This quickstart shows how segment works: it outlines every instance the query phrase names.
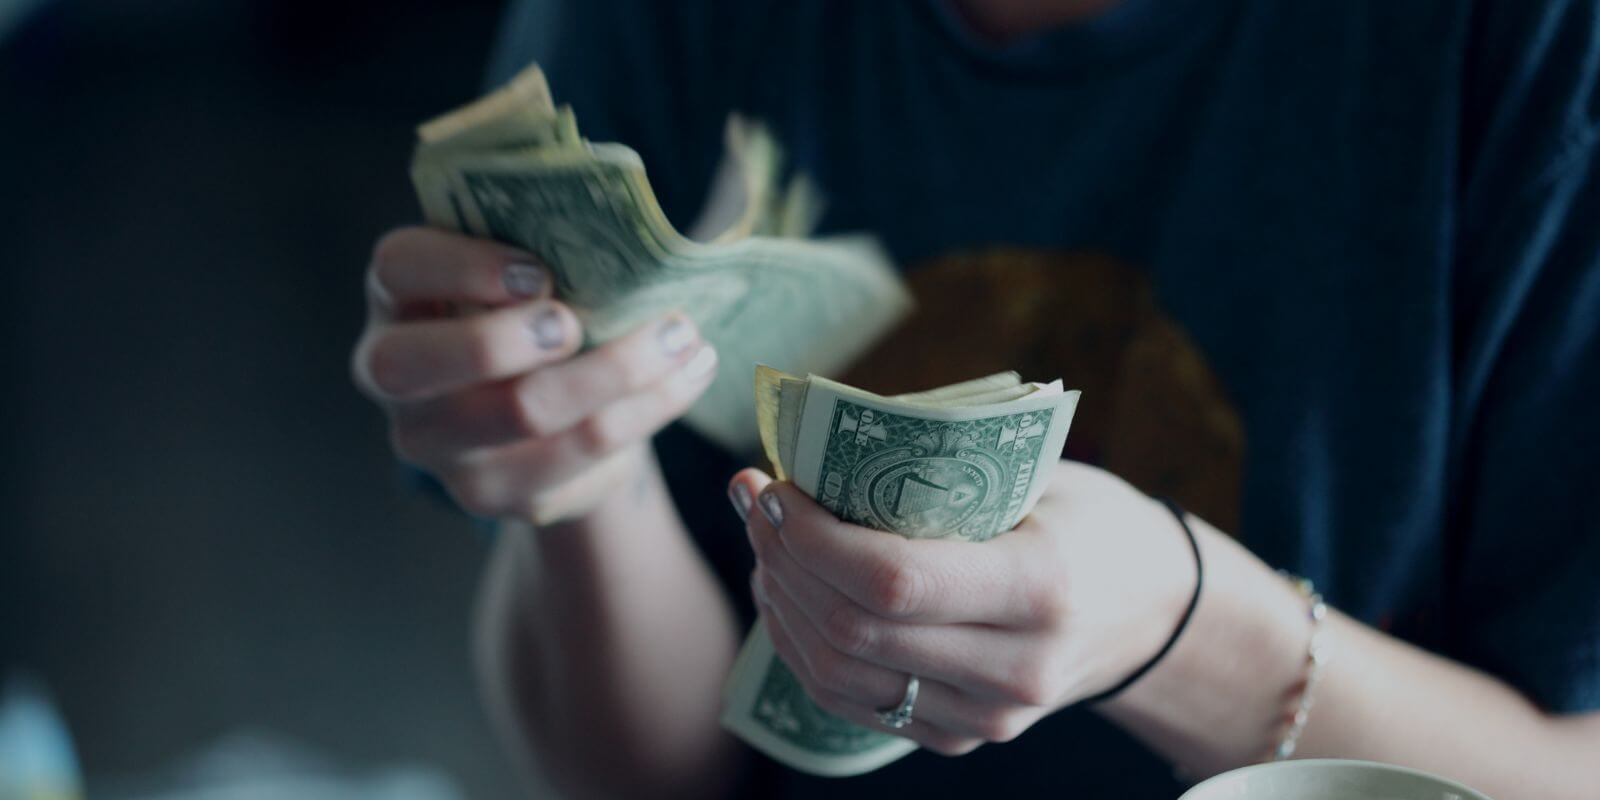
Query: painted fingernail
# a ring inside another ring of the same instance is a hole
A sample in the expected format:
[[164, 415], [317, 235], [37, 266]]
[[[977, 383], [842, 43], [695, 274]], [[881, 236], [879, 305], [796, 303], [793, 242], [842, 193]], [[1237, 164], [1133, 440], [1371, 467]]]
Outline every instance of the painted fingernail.
[[761, 494], [758, 502], [764, 515], [774, 528], [781, 529], [784, 518], [784, 512], [780, 501], [774, 492], [768, 491]]
[[674, 316], [663, 323], [657, 333], [658, 342], [664, 354], [670, 357], [676, 357], [682, 354], [696, 339], [695, 333], [689, 322], [681, 316]]
[[544, 269], [536, 265], [528, 263], [511, 263], [504, 268], [502, 276], [503, 283], [508, 292], [515, 297], [529, 298], [541, 295], [548, 284], [548, 275]]
[[742, 483], [734, 483], [729, 490], [730, 500], [741, 521], [747, 521], [753, 502], [748, 487]]
[[547, 350], [554, 350], [560, 348], [565, 342], [567, 338], [567, 330], [560, 312], [553, 308], [545, 307], [535, 312], [529, 324], [536, 343], [541, 348]]

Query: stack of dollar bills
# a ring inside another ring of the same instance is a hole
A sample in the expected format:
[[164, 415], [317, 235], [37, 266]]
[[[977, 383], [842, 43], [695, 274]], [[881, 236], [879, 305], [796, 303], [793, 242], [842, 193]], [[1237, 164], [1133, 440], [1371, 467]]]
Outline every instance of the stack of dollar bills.
[[732, 452], [753, 453], [756, 441], [756, 418], [748, 380], [758, 360], [796, 371], [833, 372], [844, 368], [895, 325], [910, 308], [910, 297], [881, 247], [869, 237], [803, 238], [815, 223], [819, 202], [804, 179], [780, 188], [782, 152], [764, 129], [734, 118], [729, 127], [728, 183], [736, 190], [711, 203], [703, 242], [684, 237], [667, 221], [650, 187], [641, 158], [625, 145], [584, 141], [570, 106], [555, 107], [542, 72], [535, 64], [496, 92], [420, 126], [411, 175], [428, 223], [520, 246], [541, 258], [554, 272], [557, 295], [577, 312], [589, 344], [605, 342], [675, 309], [689, 314], [718, 351], [721, 366], [711, 387], [685, 417], [690, 425]]
[[[1056, 382], [1038, 385], [1004, 373], [920, 393], [884, 397], [806, 373], [837, 373], [865, 352], [910, 310], [910, 297], [882, 249], [869, 237], [806, 238], [818, 220], [820, 201], [803, 177], [780, 186], [783, 152], [764, 129], [734, 117], [728, 127], [728, 153], [713, 198], [692, 239], [677, 232], [657, 204], [638, 154], [621, 144], [584, 141], [570, 106], [555, 106], [541, 70], [532, 65], [502, 89], [420, 126], [411, 174], [428, 223], [518, 246], [540, 257], [554, 274], [557, 295], [580, 316], [588, 345], [608, 341], [674, 309], [690, 314], [719, 353], [722, 366], [710, 389], [685, 417], [691, 426], [734, 453], [754, 454], [757, 438], [776, 472], [846, 521], [913, 538], [955, 538], [979, 543], [1012, 529], [1037, 502], [1064, 442], [1079, 395]], [[812, 704], [758, 625], [747, 639], [726, 685], [723, 723], [753, 746], [798, 769], [825, 775], [851, 775], [873, 770], [916, 749], [911, 741], [834, 718]], [[754, 396], [747, 380], [756, 371]]]
[[[1060, 380], [1045, 384], [1022, 382], [1016, 373], [1003, 373], [923, 392], [885, 397], [815, 376], [800, 378], [763, 365], [757, 369], [755, 390], [761, 440], [778, 478], [788, 480], [844, 521], [912, 538], [951, 538], [980, 543], [1012, 529], [1035, 505], [1059, 459], [1080, 392], [1063, 390]], [[836, 718], [816, 706], [776, 653], [764, 628], [758, 624], [747, 639], [725, 687], [722, 724], [752, 745], [796, 769], [828, 776], [852, 775], [876, 769], [915, 750], [912, 741]]]

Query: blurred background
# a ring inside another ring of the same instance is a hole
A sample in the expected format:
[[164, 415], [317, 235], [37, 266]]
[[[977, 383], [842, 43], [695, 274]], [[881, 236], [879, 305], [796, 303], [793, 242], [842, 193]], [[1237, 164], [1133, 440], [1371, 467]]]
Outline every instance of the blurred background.
[[466, 520], [409, 489], [387, 451], [382, 420], [347, 380], [347, 356], [362, 319], [361, 276], [373, 238], [386, 228], [419, 218], [406, 170], [415, 123], [477, 95], [501, 4], [490, 0], [101, 0], [0, 0], [0, 262], [3, 266], [3, 507], [0, 511], [0, 684], [31, 674], [27, 698], [52, 697], [93, 796], [158, 796], [196, 769], [285, 760], [355, 777], [399, 774], [436, 796], [501, 797], [511, 794], [511, 776], [477, 702], [470, 669], [468, 619], [486, 541]]

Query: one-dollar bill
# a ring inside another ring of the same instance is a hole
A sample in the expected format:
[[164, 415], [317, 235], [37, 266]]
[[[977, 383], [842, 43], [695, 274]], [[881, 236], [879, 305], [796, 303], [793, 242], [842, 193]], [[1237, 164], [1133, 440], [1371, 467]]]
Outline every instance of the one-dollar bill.
[[421, 125], [412, 167], [413, 182], [429, 223], [516, 245], [538, 255], [554, 272], [557, 298], [574, 308], [590, 345], [612, 340], [676, 309], [691, 316], [718, 353], [721, 366], [711, 385], [684, 419], [725, 449], [744, 455], [754, 452], [756, 421], [746, 376], [759, 360], [797, 371], [829, 371], [843, 368], [893, 327], [910, 308], [910, 296], [881, 246], [870, 236], [800, 239], [815, 219], [818, 205], [802, 181], [786, 191], [777, 186], [779, 149], [761, 127], [735, 120], [729, 138], [744, 197], [729, 212], [726, 226], [706, 243], [685, 238], [669, 222], [658, 205], [638, 153], [620, 144], [584, 141], [570, 107], [554, 105], [544, 77], [535, 64], [504, 87], [471, 104]]
[[[915, 394], [883, 397], [819, 377], [798, 378], [767, 367], [757, 367], [756, 400], [761, 440], [780, 480], [787, 479], [842, 520], [912, 538], [956, 538], [978, 543], [1011, 530], [1037, 503], [1061, 452], [1080, 393], [1062, 390], [1061, 383], [1024, 384], [1015, 373], [1005, 373]], [[871, 771], [912, 752], [916, 746], [910, 740], [837, 718], [814, 705], [786, 664], [777, 656], [765, 629], [758, 623], [747, 639], [725, 687], [722, 723], [749, 744], [797, 770], [828, 776], [846, 776]]]

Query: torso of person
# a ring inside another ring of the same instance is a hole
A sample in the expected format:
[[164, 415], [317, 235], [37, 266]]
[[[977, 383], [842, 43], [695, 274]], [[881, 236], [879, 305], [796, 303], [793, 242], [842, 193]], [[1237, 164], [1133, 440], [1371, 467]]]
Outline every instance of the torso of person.
[[[1570, 378], [1545, 405], [1517, 400], [1515, 380], [1595, 353], [1595, 319], [1546, 335], [1539, 319], [1572, 312], [1559, 287], [1581, 284], [1596, 241], [1571, 219], [1594, 201], [1593, 178], [1564, 204], [1534, 178], [1567, 181], [1564, 121], [1584, 89], [1565, 87], [1561, 47], [1530, 52], [1548, 19], [1461, 3], [1329, 4], [1129, 0], [1086, 20], [998, 47], [972, 35], [951, 7], [937, 2], [867, 3], [575, 4], [556, 13], [533, 3], [510, 16], [499, 77], [537, 58], [592, 140], [619, 140], [639, 150], [669, 216], [682, 227], [695, 216], [720, 153], [722, 121], [732, 111], [763, 120], [825, 195], [824, 232], [871, 231], [885, 241], [919, 300], [917, 314], [845, 377], [869, 389], [904, 392], [1007, 369], [1084, 390], [1065, 455], [1103, 465], [1148, 493], [1168, 496], [1240, 539], [1270, 565], [1312, 578], [1331, 603], [1357, 618], [1510, 680], [1547, 707], [1576, 710], [1600, 705], [1597, 590], [1573, 570], [1600, 563], [1578, 489], [1537, 483], [1550, 458], [1578, 470], [1597, 462], [1562, 450], [1574, 423], [1551, 423], [1600, 386], [1593, 377]], [[923, 752], [848, 782], [809, 778], [766, 763], [757, 782], [774, 795], [849, 797], [1067, 791], [1078, 797], [1173, 798], [1184, 788], [1169, 766], [1091, 711], [1065, 709], [1016, 740], [952, 760]], [[719, 454], [680, 429], [657, 441], [679, 504], [747, 620], [749, 553], [721, 490], [746, 454]], [[1531, 60], [1557, 75], [1519, 88], [1508, 75]], [[1542, 90], [1549, 102], [1510, 124], [1505, 106]], [[1539, 608], [1573, 608], [1567, 619], [1523, 630]], [[1571, 275], [1547, 265], [1558, 252], [1576, 253]], [[1525, 513], [1537, 524], [1505, 530]]]

